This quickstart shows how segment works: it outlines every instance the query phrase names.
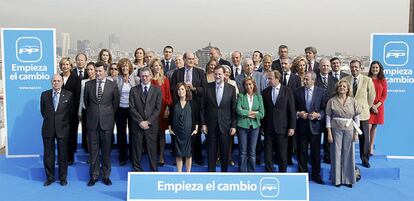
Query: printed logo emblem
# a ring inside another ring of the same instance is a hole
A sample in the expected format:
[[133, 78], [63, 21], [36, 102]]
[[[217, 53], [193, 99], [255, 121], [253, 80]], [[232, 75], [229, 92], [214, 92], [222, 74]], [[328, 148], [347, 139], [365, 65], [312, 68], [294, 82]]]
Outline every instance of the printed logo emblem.
[[16, 58], [21, 62], [37, 62], [41, 60], [42, 56], [42, 43], [40, 39], [36, 37], [21, 37], [17, 39], [16, 44]]
[[385, 64], [389, 66], [403, 66], [407, 64], [408, 63], [409, 55], [409, 47], [407, 43], [402, 41], [391, 41], [389, 42], [388, 42], [384, 45], [383, 58]]
[[279, 181], [277, 178], [271, 177], [265, 177], [260, 180], [260, 194], [264, 197], [277, 197], [279, 194]]

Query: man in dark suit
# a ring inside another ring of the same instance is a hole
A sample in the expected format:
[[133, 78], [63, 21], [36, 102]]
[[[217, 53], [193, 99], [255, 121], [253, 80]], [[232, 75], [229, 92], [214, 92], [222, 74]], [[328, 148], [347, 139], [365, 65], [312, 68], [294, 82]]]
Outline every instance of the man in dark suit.
[[[81, 82], [83, 79], [87, 79], [89, 78], [88, 73], [87, 73], [85, 68], [87, 63], [87, 58], [86, 54], [82, 53], [78, 53], [75, 58], [76, 62], [76, 67], [72, 70], [71, 74], [76, 75], [79, 81], [79, 87], [81, 87]], [[82, 147], [85, 151], [89, 150], [87, 148], [86, 137], [87, 139], [86, 133], [86, 129], [82, 128]], [[79, 121], [82, 121], [82, 110], [79, 110], [78, 115], [77, 113]]]
[[164, 59], [161, 60], [162, 63], [164, 67], [164, 75], [167, 75], [167, 72], [171, 70], [175, 70], [177, 68], [175, 62], [172, 58], [173, 54], [173, 47], [168, 45], [169, 46], [165, 46], [163, 50]]
[[[326, 96], [328, 96], [324, 99], [327, 101], [336, 95], [336, 88], [335, 86], [338, 81], [337, 79], [330, 74], [329, 75], [330, 67], [330, 62], [327, 58], [322, 58], [319, 62], [319, 66], [320, 72], [317, 76], [315, 83], [315, 86], [319, 87], [325, 90], [326, 92]], [[323, 130], [323, 141], [324, 157], [323, 162], [326, 163], [330, 164], [330, 143], [328, 142], [327, 135], [327, 131], [325, 123], [326, 119], [323, 119], [321, 123]]]
[[294, 104], [293, 90], [280, 84], [281, 75], [279, 71], [275, 70], [268, 73], [267, 77], [269, 86], [262, 92], [265, 111], [265, 116], [262, 122], [262, 127], [265, 134], [265, 168], [266, 172], [274, 172], [273, 163], [273, 153], [276, 153], [276, 158], [278, 158], [279, 168], [279, 172], [287, 172], [288, 152], [288, 136], [293, 136], [296, 125], [295, 102]]
[[[97, 62], [95, 67], [96, 75], [96, 79], [86, 82], [84, 92], [84, 101], [87, 112], [87, 122], [90, 158], [90, 179], [87, 185], [92, 186], [95, 184], [99, 176], [100, 170], [102, 174], [102, 180], [105, 185], [111, 185], [112, 183], [109, 177], [111, 172], [111, 148], [114, 125], [114, 115], [119, 105], [119, 91], [116, 83], [106, 78], [108, 65], [102, 62]], [[100, 158], [102, 158], [102, 166], [100, 169]]]
[[[204, 93], [204, 89], [207, 82], [205, 73], [202, 69], [195, 67], [194, 61], [196, 56], [191, 52], [186, 52], [184, 55], [185, 67], [177, 70], [174, 72], [171, 78], [171, 94], [176, 94], [175, 88], [178, 83], [183, 82], [189, 87], [192, 93], [192, 102], [193, 106], [197, 112], [196, 117], [200, 116], [199, 114], [202, 102], [202, 98]], [[197, 134], [192, 136], [192, 145], [193, 157], [196, 164], [203, 165], [202, 149], [201, 134], [200, 130]]]
[[231, 66], [230, 62], [220, 57], [222, 57], [222, 56], [219, 48], [217, 47], [212, 47], [210, 50], [210, 59], [214, 59], [214, 60], [218, 61], [219, 65], [226, 65]]
[[151, 69], [147, 67], [145, 67], [140, 70], [140, 77], [141, 83], [131, 89], [129, 99], [129, 108], [132, 120], [130, 134], [131, 134], [132, 154], [132, 167], [134, 171], [143, 171], [141, 163], [143, 144], [144, 139], [145, 141], [150, 163], [150, 167], [151, 171], [157, 171], [157, 141], [159, 125], [158, 118], [161, 110], [162, 98], [162, 93], [159, 87], [151, 85], [151, 81], [153, 76]]
[[289, 58], [288, 55], [288, 46], [284, 45], [280, 45], [278, 49], [278, 51], [279, 59], [273, 61], [272, 64], [272, 70], [278, 70], [282, 75], [283, 71], [282, 70], [281, 59], [285, 59]]
[[322, 121], [325, 117], [326, 94], [324, 89], [321, 88], [314, 85], [316, 79], [316, 75], [312, 70], [305, 73], [304, 82], [304, 87], [297, 88], [294, 92], [295, 102], [295, 106], [297, 113], [297, 124], [296, 131], [298, 143], [298, 172], [308, 172], [308, 147], [310, 143], [311, 155], [311, 160], [312, 170], [311, 179], [317, 183], [324, 184], [320, 175], [320, 149], [321, 133], [323, 128]]
[[216, 172], [217, 152], [217, 148], [220, 147], [220, 152], [221, 172], [228, 172], [228, 152], [229, 138], [236, 133], [236, 94], [234, 86], [224, 82], [224, 67], [220, 65], [214, 69], [216, 81], [207, 84], [203, 101], [201, 120], [203, 130], [207, 134], [208, 152], [208, 172]]
[[306, 47], [305, 50], [306, 60], [307, 58], [308, 63], [306, 67], [306, 71], [314, 71], [317, 75], [319, 72], [319, 64], [316, 60], [317, 50], [315, 47], [309, 46], [311, 47]]
[[339, 58], [338, 57], [334, 57], [330, 59], [331, 66], [332, 70], [329, 74], [336, 78], [339, 80], [347, 76], [349, 76], [349, 74], [344, 72], [345, 71], [340, 70], [341, 64], [341, 62]]
[[42, 92], [40, 104], [41, 114], [43, 118], [42, 132], [42, 136], [44, 148], [44, 165], [47, 179], [44, 183], [44, 186], [48, 186], [54, 182], [55, 178], [55, 139], [57, 140], [58, 150], [58, 156], [59, 174], [60, 184], [63, 186], [67, 185], [67, 173], [68, 163], [67, 159], [68, 145], [68, 140], [70, 129], [70, 121], [73, 111], [73, 96], [71, 92], [64, 89], [62, 89], [63, 81], [62, 77], [58, 74], [54, 74], [52, 81], [52, 89]]
[[[291, 71], [292, 61], [288, 58], [284, 58], [280, 60], [282, 69], [282, 75], [281, 84], [290, 88], [292, 91], [301, 86], [301, 81], [298, 75], [297, 75]], [[288, 154], [287, 159], [288, 165], [293, 165], [293, 163], [292, 159], [293, 153], [296, 148], [296, 143], [295, 145], [296, 137], [297, 136], [289, 136], [288, 139]]]
[[238, 75], [242, 73], [242, 67], [241, 63], [242, 55], [240, 51], [234, 51], [231, 55], [232, 61], [232, 65], [230, 65], [232, 70], [232, 73], [230, 75], [230, 79], [235, 80], [235, 79]]
[[236, 77], [235, 80], [236, 82], [240, 93], [245, 93], [244, 87], [243, 84], [245, 78], [250, 76], [251, 77], [254, 79], [257, 89], [257, 93], [259, 94], [266, 88], [267, 82], [266, 84], [266, 79], [261, 72], [254, 71], [254, 65], [252, 59], [248, 58], [247, 58], [243, 60], [243, 65], [242, 63], [243, 68], [243, 72]]

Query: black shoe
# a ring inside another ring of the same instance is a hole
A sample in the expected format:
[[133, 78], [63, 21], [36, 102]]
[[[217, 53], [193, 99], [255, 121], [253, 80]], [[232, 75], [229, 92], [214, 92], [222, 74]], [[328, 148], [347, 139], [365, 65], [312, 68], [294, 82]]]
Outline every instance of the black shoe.
[[312, 179], [313, 181], [317, 183], [322, 185], [325, 184], [323, 180], [320, 178], [316, 178], [318, 179]]
[[122, 166], [126, 165], [127, 162], [125, 161], [121, 161], [120, 160], [119, 165]]
[[74, 164], [74, 161], [68, 161], [68, 166], [70, 166]]
[[43, 185], [43, 186], [47, 186], [51, 185], [54, 181], [52, 180], [46, 180]]
[[159, 167], [160, 166], [164, 166], [165, 163], [163, 162], [158, 162]]
[[256, 159], [256, 165], [261, 165], [261, 160], [257, 158]]
[[106, 178], [102, 179], [103, 183], [108, 186], [112, 185], [112, 183], [110, 179], [109, 178]]
[[335, 185], [335, 186], [339, 188], [339, 187], [342, 185], [339, 184]]
[[331, 161], [329, 159], [325, 159], [324, 158], [323, 163], [330, 164], [331, 164]]
[[67, 184], [67, 180], [65, 179], [63, 180], [61, 180], [60, 183], [61, 186], [66, 186]]
[[370, 163], [368, 162], [363, 162], [362, 165], [367, 168], [370, 168]]
[[291, 166], [293, 165], [293, 162], [290, 158], [290, 161], [289, 159], [287, 163], [290, 167]]
[[348, 187], [348, 188], [352, 188], [352, 184], [346, 184], [344, 185]]
[[97, 181], [97, 179], [95, 179], [91, 178], [87, 184], [87, 186], [94, 186]]

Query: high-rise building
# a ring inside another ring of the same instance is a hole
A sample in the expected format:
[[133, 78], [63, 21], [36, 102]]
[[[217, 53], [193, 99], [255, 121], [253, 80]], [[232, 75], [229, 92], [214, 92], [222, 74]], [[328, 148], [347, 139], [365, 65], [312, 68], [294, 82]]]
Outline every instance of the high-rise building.
[[68, 52], [70, 47], [70, 34], [68, 33], [61, 33], [62, 41], [62, 57], [66, 57], [68, 56]]
[[208, 45], [208, 46], [205, 47], [196, 51], [196, 53], [195, 53], [199, 60], [199, 67], [205, 69], [206, 65], [210, 59], [210, 50], [212, 47], [210, 42]]
[[112, 53], [114, 56], [118, 56], [118, 55], [120, 52], [120, 37], [113, 33], [109, 35], [109, 49]]

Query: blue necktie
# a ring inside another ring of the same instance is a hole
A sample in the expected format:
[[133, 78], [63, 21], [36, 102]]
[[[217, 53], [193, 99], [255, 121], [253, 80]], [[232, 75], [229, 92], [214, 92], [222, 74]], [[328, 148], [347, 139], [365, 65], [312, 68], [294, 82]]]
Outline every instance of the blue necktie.
[[54, 111], [56, 111], [58, 106], [59, 99], [58, 96], [58, 92], [56, 91], [54, 91], [53, 95], [53, 99]]
[[311, 94], [311, 90], [310, 88], [306, 88], [306, 95], [305, 99], [306, 103], [306, 108], [308, 112], [310, 112], [311, 102], [312, 97]]
[[222, 94], [223, 94], [222, 90], [222, 86], [221, 85], [217, 85], [216, 96], [217, 105], [219, 106], [221, 102], [222, 98]]

